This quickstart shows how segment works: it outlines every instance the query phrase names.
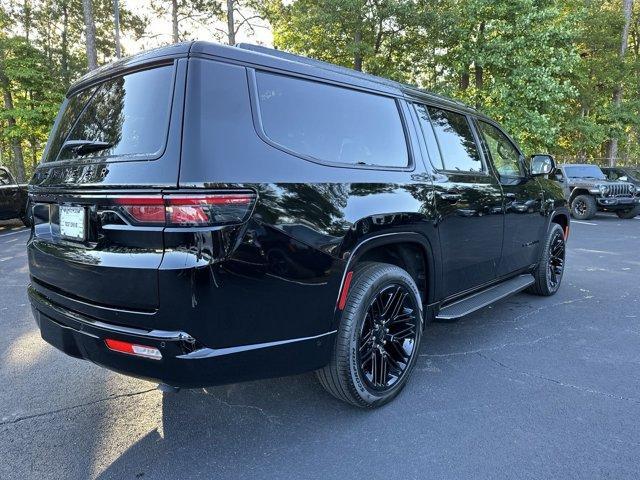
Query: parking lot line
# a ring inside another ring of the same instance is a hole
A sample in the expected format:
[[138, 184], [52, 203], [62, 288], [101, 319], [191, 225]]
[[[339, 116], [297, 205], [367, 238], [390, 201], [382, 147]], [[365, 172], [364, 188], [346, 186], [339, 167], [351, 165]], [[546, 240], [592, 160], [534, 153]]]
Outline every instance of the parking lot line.
[[28, 231], [28, 229], [27, 228], [23, 228], [23, 229], [15, 231], [11, 231], [7, 233], [0, 233], [0, 238], [1, 238], [12, 235]]
[[590, 222], [580, 221], [572, 220], [572, 223], [584, 224], [588, 225], [597, 226], [598, 224]]

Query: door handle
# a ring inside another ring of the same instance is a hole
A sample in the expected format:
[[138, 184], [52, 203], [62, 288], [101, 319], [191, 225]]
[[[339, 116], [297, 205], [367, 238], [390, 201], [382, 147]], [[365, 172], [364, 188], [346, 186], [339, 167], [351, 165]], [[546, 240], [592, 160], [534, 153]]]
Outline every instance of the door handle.
[[457, 193], [443, 193], [442, 195], [441, 193], [441, 198], [446, 201], [452, 203], [457, 203], [461, 198], [461, 194]]

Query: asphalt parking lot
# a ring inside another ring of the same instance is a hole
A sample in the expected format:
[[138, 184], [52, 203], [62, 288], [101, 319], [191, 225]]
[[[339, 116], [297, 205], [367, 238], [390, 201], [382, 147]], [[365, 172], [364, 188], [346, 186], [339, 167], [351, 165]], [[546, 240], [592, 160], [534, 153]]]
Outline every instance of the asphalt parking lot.
[[376, 411], [362, 411], [338, 402], [323, 391], [312, 374], [163, 395], [150, 383], [125, 377], [59, 353], [41, 340], [25, 296], [28, 279], [25, 248], [28, 232], [18, 225], [4, 222], [0, 226], [0, 478], [104, 479], [222, 478], [226, 479], [463, 478], [639, 478], [640, 463], [640, 217], [627, 221], [601, 214], [592, 221], [573, 224], [563, 285], [556, 297], [542, 298], [521, 294], [455, 322], [429, 325], [416, 371], [404, 392], [391, 404]]

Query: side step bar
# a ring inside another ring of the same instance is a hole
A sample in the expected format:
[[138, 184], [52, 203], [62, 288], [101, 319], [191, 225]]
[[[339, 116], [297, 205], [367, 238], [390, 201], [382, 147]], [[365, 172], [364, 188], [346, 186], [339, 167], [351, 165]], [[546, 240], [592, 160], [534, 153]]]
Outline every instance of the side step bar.
[[436, 318], [443, 320], [448, 320], [460, 318], [502, 299], [519, 292], [525, 289], [534, 283], [533, 275], [525, 274], [492, 286], [486, 289], [447, 305], [441, 308]]

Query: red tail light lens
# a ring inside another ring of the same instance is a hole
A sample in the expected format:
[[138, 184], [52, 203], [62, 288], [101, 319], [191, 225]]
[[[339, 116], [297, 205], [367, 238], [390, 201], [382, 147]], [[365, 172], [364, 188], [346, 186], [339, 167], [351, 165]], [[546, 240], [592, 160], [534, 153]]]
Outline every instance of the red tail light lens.
[[141, 197], [119, 198], [116, 201], [121, 207], [127, 213], [138, 223], [148, 223], [163, 224], [165, 221], [165, 213], [164, 200], [160, 195], [156, 197]]
[[165, 200], [167, 205], [167, 220], [170, 225], [199, 225], [241, 223], [250, 212], [255, 200], [255, 194], [240, 193], [238, 194], [220, 194], [197, 196], [180, 195], [166, 196]]
[[113, 339], [105, 339], [105, 343], [110, 350], [131, 355], [138, 356], [155, 360], [162, 360], [162, 354], [157, 348]]
[[256, 199], [256, 194], [247, 192], [245, 193], [217, 193], [202, 195], [179, 195], [120, 197], [116, 199], [116, 203], [119, 207], [134, 223], [155, 225], [178, 226], [206, 226], [236, 224], [244, 222], [250, 214]]

